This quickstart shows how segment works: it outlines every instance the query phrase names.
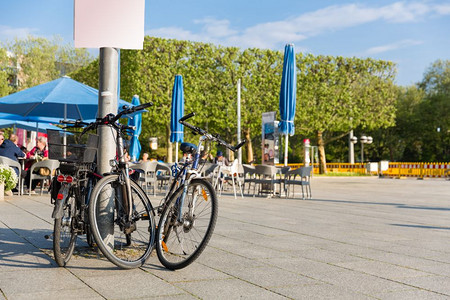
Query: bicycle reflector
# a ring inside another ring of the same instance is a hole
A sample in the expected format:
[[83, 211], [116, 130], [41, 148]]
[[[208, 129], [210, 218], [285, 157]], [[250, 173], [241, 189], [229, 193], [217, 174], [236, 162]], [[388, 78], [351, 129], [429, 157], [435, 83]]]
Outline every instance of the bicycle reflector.
[[60, 175], [57, 177], [57, 181], [59, 182], [72, 183], [74, 179], [73, 177], [69, 175], [65, 176], [64, 175]]

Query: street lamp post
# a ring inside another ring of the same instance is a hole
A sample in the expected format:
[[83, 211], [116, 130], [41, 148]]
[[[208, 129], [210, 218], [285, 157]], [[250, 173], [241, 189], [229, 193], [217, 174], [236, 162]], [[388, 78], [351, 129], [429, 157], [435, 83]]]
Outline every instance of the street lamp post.
[[353, 136], [353, 130], [351, 130], [349, 134], [349, 162], [350, 164], [354, 164], [355, 163], [354, 158], [354, 144], [356, 144], [358, 139], [356, 136]]
[[373, 142], [373, 138], [370, 136], [366, 136], [364, 135], [360, 137], [361, 147], [361, 163], [364, 163], [364, 144], [371, 144]]

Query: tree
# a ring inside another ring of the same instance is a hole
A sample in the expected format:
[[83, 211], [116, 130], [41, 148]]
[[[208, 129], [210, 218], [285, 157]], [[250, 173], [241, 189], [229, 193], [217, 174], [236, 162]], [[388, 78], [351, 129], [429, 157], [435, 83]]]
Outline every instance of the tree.
[[8, 71], [10, 66], [9, 61], [6, 50], [2, 48], [0, 48], [0, 98], [9, 94], [10, 90], [8, 79], [9, 76]]
[[14, 55], [10, 57], [14, 65], [20, 65], [18, 76], [20, 84], [18, 90], [26, 89], [58, 78], [68, 73], [78, 69], [88, 64], [93, 59], [85, 49], [74, 49], [71, 45], [61, 45], [62, 38], [54, 37], [52, 41], [45, 38], [29, 36], [25, 39], [16, 39], [13, 43], [9, 42], [6, 47]]
[[[138, 94], [144, 102], [151, 101], [155, 104], [143, 117], [144, 128], [141, 135], [143, 140], [153, 136], [159, 137], [163, 147], [167, 147], [170, 157], [169, 128], [171, 96], [174, 77], [177, 73], [183, 76], [186, 112], [196, 111], [197, 115], [192, 121], [199, 126], [208, 128], [211, 132], [219, 133], [232, 143], [236, 143], [236, 85], [238, 79], [242, 79], [242, 131], [249, 142], [246, 147], [247, 161], [252, 161], [260, 155], [261, 127], [261, 112], [278, 111], [278, 104], [283, 58], [282, 53], [278, 51], [255, 49], [247, 49], [243, 51], [238, 48], [215, 46], [210, 44], [145, 37], [144, 50], [139, 51], [125, 50], [121, 51], [121, 99], [131, 99], [133, 94]], [[298, 150], [301, 146], [301, 136], [315, 134], [321, 147], [322, 167], [325, 163], [325, 145], [346, 135], [351, 128], [375, 129], [392, 125], [395, 112], [393, 83], [394, 69], [392, 63], [375, 60], [299, 54], [297, 60], [299, 74], [297, 99], [296, 132], [291, 143], [291, 157], [298, 159]], [[98, 62], [95, 62], [80, 72], [76, 72], [73, 76], [80, 79], [98, 82]], [[186, 132], [185, 141], [194, 142], [195, 137]]]
[[300, 54], [297, 60], [300, 73], [297, 93], [302, 109], [297, 110], [298, 119], [301, 125], [300, 130], [305, 133], [316, 133], [319, 153], [320, 173], [326, 173], [326, 161], [325, 148], [326, 144], [346, 136], [351, 129], [359, 127], [366, 129], [373, 129], [393, 125], [395, 113], [394, 100], [394, 86], [393, 81], [395, 73], [393, 64], [389, 62], [366, 59], [306, 55]]

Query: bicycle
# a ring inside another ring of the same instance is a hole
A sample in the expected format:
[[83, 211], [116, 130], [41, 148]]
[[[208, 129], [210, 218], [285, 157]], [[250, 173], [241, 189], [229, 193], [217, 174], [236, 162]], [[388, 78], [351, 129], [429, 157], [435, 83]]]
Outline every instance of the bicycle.
[[119, 267], [129, 269], [143, 266], [153, 249], [155, 236], [155, 222], [153, 208], [146, 194], [140, 186], [129, 178], [129, 169], [124, 157], [122, 133], [132, 128], [117, 122], [121, 117], [144, 109], [152, 105], [150, 102], [124, 110], [116, 115], [110, 114], [88, 125], [85, 130], [95, 129], [100, 125], [109, 126], [116, 134], [116, 149], [117, 157], [110, 161], [113, 170], [97, 182], [91, 194], [89, 205], [89, 219], [92, 234], [97, 245], [106, 258]]
[[[54, 218], [53, 243], [53, 249], [55, 260], [59, 266], [64, 267], [68, 263], [72, 256], [78, 236], [86, 234], [86, 239], [89, 246], [93, 246], [93, 241], [88, 220], [87, 210], [89, 202], [90, 192], [95, 183], [101, 176], [95, 173], [96, 164], [95, 160], [98, 138], [98, 136], [90, 134], [86, 145], [73, 144], [65, 145], [60, 142], [60, 133], [56, 130], [48, 130], [49, 146], [49, 158], [58, 159], [60, 163], [57, 173], [53, 178], [50, 189], [51, 195], [51, 201], [55, 205], [52, 214], [52, 218]], [[66, 122], [76, 127], [80, 126], [82, 122], [74, 123]]]
[[188, 143], [182, 143], [180, 147], [183, 153], [191, 155], [194, 159], [187, 159], [180, 168], [176, 163], [172, 169], [174, 179], [168, 192], [157, 211], [160, 217], [157, 229], [157, 238], [156, 247], [158, 259], [167, 268], [173, 270], [184, 268], [196, 260], [203, 251], [211, 238], [216, 223], [218, 211], [218, 200], [214, 189], [209, 181], [201, 177], [198, 171], [200, 155], [199, 149], [201, 149], [203, 143], [207, 140], [218, 143], [233, 151], [237, 150], [245, 144], [245, 140], [235, 147], [222, 140], [218, 135], [212, 135], [205, 130], [185, 122], [196, 114], [191, 113], [179, 119], [180, 123], [192, 130], [193, 134], [200, 134], [198, 146]]

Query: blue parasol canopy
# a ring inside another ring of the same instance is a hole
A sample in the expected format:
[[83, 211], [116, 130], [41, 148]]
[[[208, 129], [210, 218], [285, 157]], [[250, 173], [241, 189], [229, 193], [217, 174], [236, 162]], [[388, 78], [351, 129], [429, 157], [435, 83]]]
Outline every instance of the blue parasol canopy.
[[296, 103], [296, 83], [297, 85], [296, 76], [296, 62], [294, 48], [294, 44], [287, 44], [285, 47], [283, 69], [280, 93], [279, 101], [279, 105], [281, 121], [279, 123], [279, 129], [280, 133], [287, 135], [293, 135], [295, 131], [294, 128], [294, 122]]
[[0, 128], [10, 128], [14, 127], [23, 129], [31, 131], [35, 131], [37, 130], [40, 132], [46, 133], [47, 128], [48, 129], [57, 130], [62, 130], [62, 129], [56, 126], [46, 123], [38, 123], [38, 125], [34, 122], [20, 121], [16, 120], [0, 119]]
[[[132, 135], [132, 137], [130, 143], [130, 147], [129, 152], [131, 159], [131, 161], [138, 161], [141, 150], [141, 145], [139, 141], [139, 135], [141, 134], [142, 128], [142, 115], [140, 112], [139, 114], [135, 114], [132, 118], [129, 118], [128, 123], [128, 125], [137, 127], [136, 128]], [[140, 105], [140, 103], [139, 96], [135, 95], [134, 95], [131, 103], [134, 105]]]
[[[68, 119], [80, 119], [85, 120], [97, 118], [98, 104], [98, 90], [83, 84], [65, 76], [55, 80], [0, 98], [0, 112], [15, 114], [27, 117], [38, 117]], [[124, 106], [130, 107], [130, 103], [119, 99], [118, 106], [120, 110]]]
[[170, 142], [183, 142], [184, 134], [184, 126], [178, 122], [180, 118], [184, 116], [184, 101], [183, 84], [182, 75], [176, 75], [175, 78], [172, 95], [171, 121], [170, 126], [171, 131]]

